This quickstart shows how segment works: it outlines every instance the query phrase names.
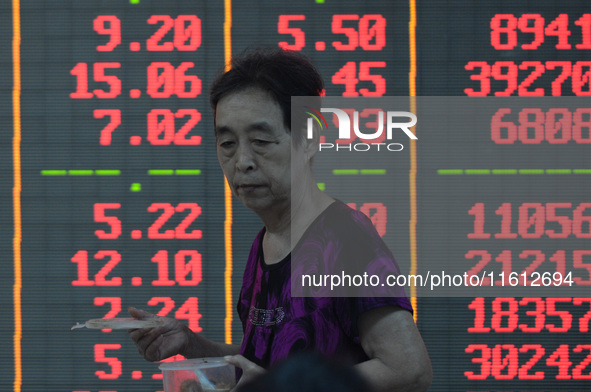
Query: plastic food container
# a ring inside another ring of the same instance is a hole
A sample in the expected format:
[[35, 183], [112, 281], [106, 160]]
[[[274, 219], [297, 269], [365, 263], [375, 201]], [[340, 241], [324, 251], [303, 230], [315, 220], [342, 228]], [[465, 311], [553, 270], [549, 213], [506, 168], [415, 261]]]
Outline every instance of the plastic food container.
[[236, 384], [236, 379], [235, 366], [228, 364], [222, 357], [214, 357], [210, 358], [201, 358], [162, 363], [159, 367], [162, 371], [163, 375], [164, 392], [229, 392]]

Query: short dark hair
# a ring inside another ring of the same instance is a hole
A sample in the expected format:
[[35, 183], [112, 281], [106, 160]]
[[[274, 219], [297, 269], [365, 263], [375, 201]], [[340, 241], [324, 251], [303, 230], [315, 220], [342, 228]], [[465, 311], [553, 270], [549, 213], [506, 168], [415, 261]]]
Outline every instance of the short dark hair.
[[278, 104], [282, 110], [284, 125], [291, 131], [291, 96], [320, 96], [324, 87], [323, 79], [313, 63], [304, 55], [298, 52], [288, 51], [278, 48], [257, 48], [247, 50], [232, 58], [230, 70], [219, 75], [213, 83], [210, 92], [210, 101], [214, 114], [214, 122], [217, 103], [228, 94], [235, 93], [250, 88], [258, 88], [268, 93]]

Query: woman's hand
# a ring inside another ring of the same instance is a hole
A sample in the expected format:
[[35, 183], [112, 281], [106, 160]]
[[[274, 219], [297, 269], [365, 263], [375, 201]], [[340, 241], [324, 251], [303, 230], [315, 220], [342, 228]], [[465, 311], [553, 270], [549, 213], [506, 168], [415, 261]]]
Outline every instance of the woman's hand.
[[233, 392], [237, 391], [241, 386], [254, 380], [264, 374], [266, 371], [265, 369], [250, 361], [241, 355], [234, 355], [232, 356], [225, 356], [224, 358], [228, 363], [233, 365], [242, 369], [243, 373], [242, 376], [236, 386], [232, 391]]
[[129, 330], [130, 336], [136, 345], [140, 354], [147, 360], [152, 362], [159, 361], [178, 354], [182, 354], [186, 350], [190, 343], [193, 333], [188, 327], [178, 320], [157, 316], [143, 310], [130, 307], [128, 310], [130, 315], [136, 319], [143, 320], [159, 319], [163, 321], [163, 325], [153, 328], [149, 328], [133, 329]]

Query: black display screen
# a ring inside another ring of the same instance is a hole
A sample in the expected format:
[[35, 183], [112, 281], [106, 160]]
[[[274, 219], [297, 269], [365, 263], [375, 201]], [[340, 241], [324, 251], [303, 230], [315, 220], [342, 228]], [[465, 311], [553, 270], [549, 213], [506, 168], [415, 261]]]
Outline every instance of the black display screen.
[[[232, 55], [256, 46], [276, 46], [308, 54], [325, 78], [326, 96], [363, 97], [399, 96], [526, 97], [591, 96], [591, 8], [583, 1], [356, 1], [352, 0], [260, 1], [129, 0], [71, 1], [16, 0], [0, 4], [2, 71], [0, 78], [0, 115], [4, 123], [0, 146], [2, 241], [5, 259], [0, 265], [0, 303], [4, 311], [0, 337], [0, 390], [77, 392], [162, 391], [162, 380], [157, 366], [142, 359], [126, 333], [117, 331], [69, 331], [74, 323], [101, 317], [126, 317], [128, 305], [184, 321], [194, 331], [216, 341], [239, 344], [243, 330], [235, 311], [248, 249], [262, 225], [257, 216], [232, 199], [217, 160], [208, 88]], [[518, 260], [571, 265], [579, 286], [591, 281], [590, 110], [560, 112], [570, 129], [558, 132], [548, 125], [549, 111], [541, 109], [519, 117], [517, 113], [496, 119], [515, 124], [472, 139], [472, 143], [453, 150], [450, 138], [421, 134], [419, 113], [418, 138], [395, 177], [400, 182], [396, 208], [391, 200], [344, 200], [369, 215], [381, 232], [396, 236], [399, 249], [391, 249], [398, 259], [407, 259], [420, 270], [423, 258], [458, 257], [503, 266]], [[591, 378], [591, 294], [586, 297], [509, 297], [413, 298], [415, 317], [435, 369], [431, 391], [584, 391]], [[334, 174], [351, 176], [351, 182], [380, 187], [380, 168], [365, 166]], [[513, 161], [483, 160], [473, 152], [502, 147]], [[318, 179], [330, 195], [330, 178]]]

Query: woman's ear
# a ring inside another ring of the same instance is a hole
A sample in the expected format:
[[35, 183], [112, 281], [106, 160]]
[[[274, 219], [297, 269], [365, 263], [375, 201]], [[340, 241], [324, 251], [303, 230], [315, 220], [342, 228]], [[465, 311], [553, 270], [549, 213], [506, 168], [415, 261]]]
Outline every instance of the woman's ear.
[[309, 118], [305, 135], [302, 141], [304, 152], [307, 160], [311, 160], [319, 149], [320, 137], [320, 128], [318, 124], [310, 119]]

